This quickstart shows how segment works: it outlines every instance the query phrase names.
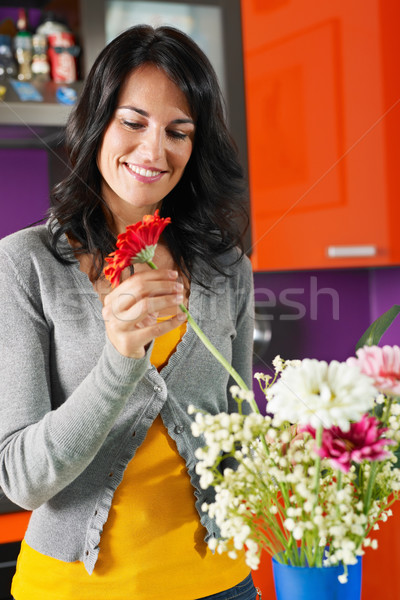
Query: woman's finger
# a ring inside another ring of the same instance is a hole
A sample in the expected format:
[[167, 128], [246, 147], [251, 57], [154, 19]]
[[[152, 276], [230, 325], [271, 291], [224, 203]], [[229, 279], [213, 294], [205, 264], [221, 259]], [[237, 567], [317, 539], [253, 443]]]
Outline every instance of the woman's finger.
[[122, 334], [121, 332], [115, 336], [109, 337], [111, 342], [122, 355], [131, 358], [142, 358], [145, 354], [145, 347], [154, 339], [174, 329], [180, 325], [186, 320], [186, 316], [182, 311], [180, 314], [167, 320], [157, 321], [151, 325], [141, 327], [140, 323], [129, 331]]
[[135, 280], [136, 275], [131, 278], [131, 281], [125, 281], [129, 285], [120, 286], [107, 295], [103, 305], [107, 306], [112, 305], [114, 313], [120, 313], [128, 309], [139, 302], [144, 298], [171, 295], [183, 294], [183, 284], [179, 282], [163, 279], [156, 280], [139, 278]]
[[155, 315], [162, 316], [177, 315], [180, 311], [179, 306], [183, 301], [183, 294], [175, 292], [164, 296], [146, 297], [137, 302], [133, 302], [131, 305], [127, 305], [123, 301], [122, 306], [126, 308], [121, 308], [121, 303], [118, 299], [114, 302], [107, 305], [103, 310], [103, 317], [106, 322], [115, 319], [119, 322], [119, 326], [123, 329], [127, 329], [131, 328], [147, 317]]

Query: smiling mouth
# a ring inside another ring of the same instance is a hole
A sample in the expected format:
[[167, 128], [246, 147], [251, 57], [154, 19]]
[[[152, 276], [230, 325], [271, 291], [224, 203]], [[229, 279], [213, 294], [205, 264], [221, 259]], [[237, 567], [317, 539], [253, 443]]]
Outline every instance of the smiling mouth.
[[129, 169], [138, 175], [148, 178], [153, 178], [158, 176], [165, 172], [164, 171], [158, 170], [151, 170], [142, 168], [129, 163], [126, 163]]

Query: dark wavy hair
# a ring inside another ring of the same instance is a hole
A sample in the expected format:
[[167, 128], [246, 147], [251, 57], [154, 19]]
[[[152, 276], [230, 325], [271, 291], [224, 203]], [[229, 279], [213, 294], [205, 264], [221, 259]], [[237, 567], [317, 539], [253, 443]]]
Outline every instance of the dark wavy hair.
[[67, 177], [53, 189], [50, 228], [51, 249], [62, 262], [69, 263], [73, 257], [61, 254], [57, 248], [60, 237], [65, 233], [78, 243], [79, 252], [92, 254], [97, 278], [102, 271], [105, 256], [115, 249], [115, 238], [109, 226], [112, 216], [101, 194], [101, 177], [96, 161], [104, 132], [114, 112], [122, 84], [132, 71], [145, 64], [152, 64], [161, 69], [185, 94], [196, 126], [193, 150], [181, 180], [163, 200], [160, 212], [162, 217], [170, 216], [172, 223], [165, 230], [164, 237], [175, 261], [186, 274], [201, 283], [202, 273], [196, 278], [193, 272], [193, 262], [198, 257], [220, 273], [226, 274], [219, 256], [235, 247], [240, 247], [240, 253], [234, 253], [235, 261], [243, 255], [241, 240], [244, 228], [248, 222], [246, 211], [246, 186], [234, 143], [227, 128], [223, 101], [215, 72], [206, 56], [189, 36], [174, 28], [139, 25], [126, 30], [105, 47], [96, 60], [88, 76], [79, 100], [68, 121], [65, 136], [65, 146], [71, 169]]

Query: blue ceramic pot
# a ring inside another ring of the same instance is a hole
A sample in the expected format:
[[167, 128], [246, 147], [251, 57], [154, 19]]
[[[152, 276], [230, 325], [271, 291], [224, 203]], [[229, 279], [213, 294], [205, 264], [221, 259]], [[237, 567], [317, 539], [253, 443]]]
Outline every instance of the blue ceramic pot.
[[360, 600], [361, 594], [362, 560], [359, 556], [357, 565], [348, 565], [348, 581], [344, 584], [339, 582], [338, 576], [343, 574], [343, 566], [321, 567], [299, 567], [281, 564], [274, 557], [272, 560], [274, 581], [277, 600]]

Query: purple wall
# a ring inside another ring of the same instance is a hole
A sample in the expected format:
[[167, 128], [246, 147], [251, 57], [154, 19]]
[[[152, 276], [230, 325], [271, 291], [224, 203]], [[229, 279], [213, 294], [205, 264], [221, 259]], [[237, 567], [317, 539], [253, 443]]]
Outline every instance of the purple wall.
[[[254, 277], [255, 283], [256, 303], [264, 304], [265, 311], [271, 320], [272, 337], [267, 356], [267, 363], [277, 353], [287, 358], [303, 358], [307, 357], [328, 360], [336, 359], [343, 360], [354, 353], [355, 344], [373, 320], [395, 304], [400, 304], [400, 267], [393, 268], [305, 271], [293, 272], [255, 273]], [[381, 343], [396, 344], [400, 345], [400, 317], [398, 317], [384, 336]]]
[[[266, 318], [268, 318], [271, 326], [271, 341], [264, 355], [256, 357], [254, 371], [261, 371], [268, 374], [272, 374], [272, 359], [278, 354], [287, 359], [308, 357], [328, 361], [335, 359], [342, 361], [353, 354], [356, 343], [372, 321], [395, 304], [400, 304], [400, 267], [393, 268], [334, 270], [258, 273], [254, 274], [256, 304], [263, 304]], [[400, 315], [393, 323], [381, 340], [381, 344], [400, 344]], [[265, 400], [255, 381], [256, 400], [262, 410], [265, 406]]]
[[0, 238], [40, 219], [44, 216], [49, 205], [48, 174], [47, 166], [48, 162], [46, 151], [37, 149], [8, 149], [0, 148], [0, 208], [1, 212], [0, 225]]
[[[400, 304], [400, 267], [395, 267], [391, 268], [386, 268], [371, 270], [370, 275], [370, 295], [371, 321], [375, 320], [379, 316], [390, 308], [395, 304]], [[393, 345], [400, 345], [400, 316], [398, 316], [382, 338], [380, 345], [386, 344]]]
[[272, 337], [269, 354], [276, 352], [287, 358], [298, 358], [313, 357], [326, 360], [334, 358], [343, 360], [353, 353], [355, 344], [369, 324], [370, 318], [369, 295], [369, 270], [319, 270], [293, 272], [255, 273], [256, 304], [264, 304], [266, 313], [271, 316]]
[[[42, 17], [42, 10], [38, 9], [31, 8], [26, 10], [26, 13], [28, 22], [28, 26], [33, 32], [41, 21]], [[18, 13], [19, 9], [16, 7], [0, 7], [0, 20], [2, 21], [7, 19], [11, 19], [15, 24], [18, 19]], [[21, 2], [21, 6], [25, 3]]]

